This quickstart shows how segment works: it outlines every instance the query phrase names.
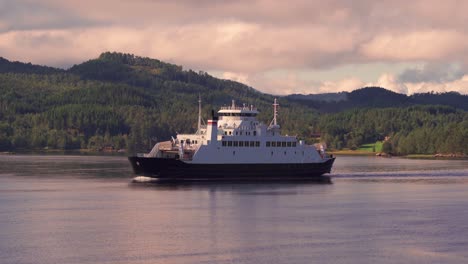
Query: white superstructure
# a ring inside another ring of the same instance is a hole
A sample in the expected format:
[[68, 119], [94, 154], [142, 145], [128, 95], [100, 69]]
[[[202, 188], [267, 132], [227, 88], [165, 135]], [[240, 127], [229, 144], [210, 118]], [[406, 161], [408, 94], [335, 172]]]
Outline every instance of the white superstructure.
[[222, 107], [212, 119], [208, 120], [206, 126], [201, 124], [201, 108], [199, 99], [199, 108], [198, 129], [195, 134], [178, 134], [176, 138], [171, 141], [158, 143], [146, 157], [177, 158], [187, 163], [200, 164], [269, 164], [286, 163], [290, 164], [303, 163], [321, 163], [327, 158], [323, 150], [318, 149], [314, 146], [308, 145], [294, 136], [284, 136], [280, 134], [280, 126], [277, 121], [278, 104], [275, 98], [273, 118], [269, 126], [258, 121], [256, 117], [259, 113], [254, 106], [236, 106], [233, 99], [231, 106]]

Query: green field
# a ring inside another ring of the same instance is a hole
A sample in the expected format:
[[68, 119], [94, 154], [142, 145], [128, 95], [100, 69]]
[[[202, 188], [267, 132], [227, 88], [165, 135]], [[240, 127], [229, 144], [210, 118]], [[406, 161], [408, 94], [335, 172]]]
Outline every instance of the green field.
[[374, 143], [365, 144], [361, 145], [357, 150], [359, 151], [372, 152], [382, 152], [382, 147], [383, 143], [382, 141], [378, 141]]

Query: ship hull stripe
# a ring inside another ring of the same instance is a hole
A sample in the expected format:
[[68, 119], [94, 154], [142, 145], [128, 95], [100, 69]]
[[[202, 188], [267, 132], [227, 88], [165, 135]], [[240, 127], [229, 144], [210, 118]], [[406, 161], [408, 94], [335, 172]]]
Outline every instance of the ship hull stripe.
[[180, 179], [236, 179], [243, 180], [254, 179], [258, 180], [265, 179], [277, 179], [281, 180], [288, 179], [303, 179], [319, 177], [326, 173], [330, 173], [335, 158], [331, 158], [321, 163], [288, 163], [284, 164], [280, 163], [272, 164], [201, 164], [187, 163], [177, 159], [158, 158], [150, 157], [138, 157], [134, 156], [128, 158], [136, 175], [141, 175], [163, 179], [171, 179], [175, 180]]

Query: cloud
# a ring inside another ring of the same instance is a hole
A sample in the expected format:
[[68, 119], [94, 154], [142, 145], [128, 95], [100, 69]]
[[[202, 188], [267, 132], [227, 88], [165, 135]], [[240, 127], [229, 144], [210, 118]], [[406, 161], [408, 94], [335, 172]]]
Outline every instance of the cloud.
[[[257, 25], [237, 22], [187, 25], [174, 30], [160, 27], [149, 27], [137, 29], [122, 27], [97, 27], [82, 29], [56, 30], [18, 30], [0, 34], [0, 52], [7, 54], [16, 59], [42, 63], [50, 61], [54, 64], [49, 54], [57, 54], [73, 63], [89, 58], [90, 50], [95, 57], [100, 52], [108, 50], [134, 53], [153, 57], [204, 70], [213, 70], [257, 72], [286, 67], [295, 68], [328, 63], [328, 57], [349, 51], [353, 45], [352, 30], [344, 34], [333, 32], [320, 25], [313, 29], [299, 28], [292, 30], [278, 30]], [[40, 52], [36, 48], [38, 44], [43, 48]], [[292, 45], [289, 40], [296, 39]], [[56, 45], [60, 39], [61, 45]]]
[[389, 90], [402, 94], [409, 94], [409, 91], [407, 87], [404, 83], [399, 82], [397, 78], [392, 74], [388, 73], [383, 73], [377, 81], [376, 83], [372, 83], [365, 85], [368, 86], [372, 86], [383, 87]]
[[410, 94], [416, 93], [437, 92], [441, 93], [446, 92], [454, 91], [463, 94], [468, 94], [468, 75], [465, 75], [460, 78], [449, 82], [426, 82], [410, 83], [406, 83]]
[[396, 61], [409, 60], [424, 60], [435, 61], [443, 59], [458, 59], [459, 55], [468, 53], [468, 35], [463, 33], [451, 30], [430, 30], [428, 31], [419, 31], [400, 33], [395, 34], [389, 33], [378, 34], [368, 42], [363, 44], [360, 49], [361, 53], [369, 59], [383, 59]]
[[[224, 72], [226, 78], [242, 81], [262, 91], [282, 94], [287, 93], [313, 93], [353, 89], [369, 83], [387, 85], [389, 89], [401, 92], [433, 88], [451, 90], [461, 89], [454, 86], [464, 84], [461, 80], [464, 72], [455, 68], [444, 70], [444, 65], [468, 61], [468, 17], [464, 12], [468, 7], [468, 2], [452, 1], [409, 1], [404, 0], [384, 1], [319, 1], [301, 0], [281, 1], [253, 0], [225, 1], [205, 0], [149, 1], [145, 0], [125, 1], [103, 0], [99, 1], [89, 0], [73, 1], [51, 0], [36, 1], [26, 0], [8, 1], [0, 1], [0, 55], [9, 59], [61, 67], [66, 67], [96, 57], [103, 51], [116, 51], [151, 57], [182, 65], [186, 68], [211, 72]], [[358, 73], [360, 65], [370, 65], [380, 63], [407, 63], [411, 65], [428, 64], [422, 68], [409, 68], [402, 72], [370, 72], [365, 81], [358, 78], [350, 70], [349, 75], [330, 78], [305, 78], [294, 71], [316, 71], [337, 69], [345, 65], [353, 65]], [[269, 74], [276, 71], [287, 71], [286, 75]]]
[[66, 8], [63, 8], [59, 5], [51, 5], [46, 2], [40, 2], [19, 0], [11, 1], [8, 0], [0, 2], [0, 32], [14, 31], [19, 30], [41, 30], [52, 29], [50, 30], [90, 27], [107, 24], [106, 22], [98, 19], [91, 19]]
[[248, 75], [244, 73], [225, 72], [224, 72], [222, 76], [223, 80], [224, 79], [232, 80], [238, 82], [248, 85], [249, 85], [249, 82]]
[[401, 73], [398, 77], [401, 82], [417, 83], [426, 82], [434, 82], [438, 83], [447, 82], [453, 81], [461, 78], [464, 74], [464, 72], [459, 64], [447, 63], [427, 63], [424, 67], [420, 68], [412, 68], [408, 69]]

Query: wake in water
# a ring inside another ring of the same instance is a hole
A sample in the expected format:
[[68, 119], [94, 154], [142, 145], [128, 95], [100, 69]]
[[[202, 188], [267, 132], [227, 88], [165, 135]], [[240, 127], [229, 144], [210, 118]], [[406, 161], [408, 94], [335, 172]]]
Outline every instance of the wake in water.
[[143, 183], [154, 182], [158, 182], [158, 179], [157, 178], [153, 178], [144, 176], [137, 176], [133, 178], [132, 182], [137, 183]]

